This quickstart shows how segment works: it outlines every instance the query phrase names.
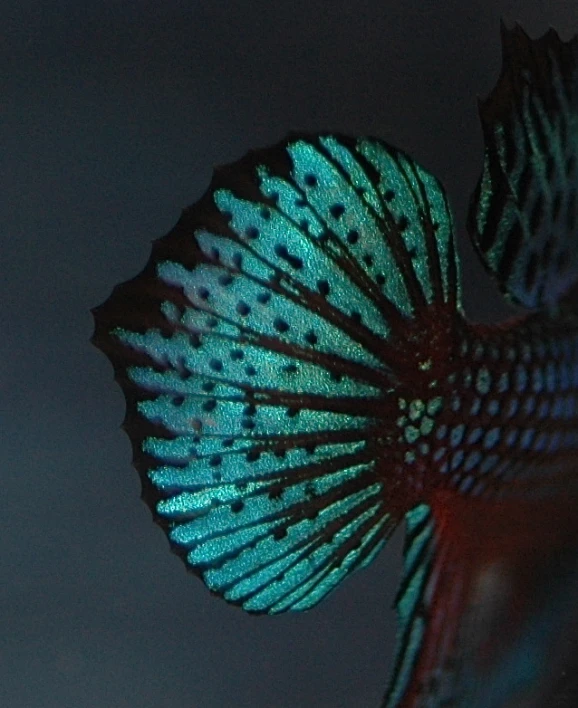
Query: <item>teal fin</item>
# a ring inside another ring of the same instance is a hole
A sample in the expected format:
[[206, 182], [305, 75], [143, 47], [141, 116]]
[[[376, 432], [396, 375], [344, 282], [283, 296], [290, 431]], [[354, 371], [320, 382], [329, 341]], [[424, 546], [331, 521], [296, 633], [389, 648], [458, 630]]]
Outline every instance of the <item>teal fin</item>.
[[[436, 523], [429, 505], [421, 504], [406, 514], [406, 540], [404, 552], [404, 575], [395, 602], [398, 615], [398, 633], [394, 666], [382, 708], [438, 708], [442, 706], [462, 705], [458, 700], [460, 661], [454, 656], [456, 635], [460, 619], [460, 609], [463, 599], [461, 570], [446, 559], [450, 539], [441, 539], [436, 529]], [[447, 582], [448, 574], [452, 574], [451, 583]]]
[[428, 321], [438, 326], [432, 311], [455, 314], [459, 309], [458, 268], [450, 213], [441, 185], [403, 153], [378, 140], [299, 135], [217, 171], [207, 195], [184, 213], [175, 230], [155, 243], [149, 264], [138, 277], [116, 288], [110, 299], [95, 311], [95, 344], [110, 357], [127, 399], [126, 429], [133, 443], [135, 463], [143, 480], [144, 496], [174, 549], [214, 592], [249, 611], [273, 613], [307, 609], [319, 601], [352, 571], [370, 562], [409, 507], [398, 491], [403, 459], [396, 460], [389, 431], [398, 415], [397, 368], [413, 360], [399, 343], [409, 346], [403, 327], [415, 325], [415, 337], [421, 336]]
[[431, 573], [431, 561], [435, 554], [434, 523], [429, 506], [422, 504], [406, 514], [406, 539], [404, 551], [404, 576], [395, 601], [398, 617], [398, 630], [395, 657], [387, 693], [381, 708], [397, 708], [405, 697], [410, 693], [424, 639], [426, 628], [426, 618], [422, 599]]
[[471, 201], [468, 224], [471, 237], [486, 267], [497, 280], [501, 289], [512, 301], [530, 309], [555, 306], [578, 280], [578, 37], [564, 43], [553, 29], [537, 40], [530, 39], [521, 27], [515, 26], [510, 30], [502, 26], [503, 62], [500, 78], [487, 99], [480, 103], [480, 115], [485, 143], [483, 172]]

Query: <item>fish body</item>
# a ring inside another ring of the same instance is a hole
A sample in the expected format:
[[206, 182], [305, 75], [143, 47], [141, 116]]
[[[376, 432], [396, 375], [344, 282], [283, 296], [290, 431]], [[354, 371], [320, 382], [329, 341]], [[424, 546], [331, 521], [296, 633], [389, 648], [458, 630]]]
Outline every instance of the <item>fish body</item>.
[[470, 205], [469, 232], [483, 262], [507, 296], [527, 313], [495, 327], [473, 323], [464, 316], [452, 218], [441, 183], [403, 152], [378, 139], [325, 134], [294, 134], [274, 147], [251, 153], [231, 166], [218, 169], [204, 198], [184, 212], [175, 229], [156, 242], [144, 272], [119, 287], [95, 312], [95, 344], [109, 356], [127, 400], [126, 427], [146, 500], [174, 549], [213, 592], [250, 612], [271, 614], [310, 609], [354, 570], [369, 565], [400, 522], [406, 525], [405, 568], [396, 603], [399, 619], [397, 653], [382, 708], [499, 707], [540, 700], [557, 665], [555, 634], [571, 611], [577, 569], [578, 427], [578, 210], [576, 160], [578, 151], [577, 40], [563, 43], [552, 30], [537, 41], [518, 28], [503, 31], [504, 65], [497, 86], [480, 108], [485, 141], [484, 168]]

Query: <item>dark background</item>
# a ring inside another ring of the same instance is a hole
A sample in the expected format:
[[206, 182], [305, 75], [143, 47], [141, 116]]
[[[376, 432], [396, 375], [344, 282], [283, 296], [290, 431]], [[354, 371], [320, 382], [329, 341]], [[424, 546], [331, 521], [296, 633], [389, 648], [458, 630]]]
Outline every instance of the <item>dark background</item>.
[[208, 184], [212, 166], [237, 159], [248, 149], [278, 141], [290, 128], [379, 135], [408, 151], [444, 181], [455, 210], [460, 243], [467, 257], [465, 303], [471, 315], [491, 319], [505, 311], [479, 266], [471, 260], [463, 229], [467, 200], [481, 169], [481, 138], [474, 97], [488, 93], [500, 67], [499, 19], [519, 20], [534, 37], [554, 25], [566, 39], [578, 29], [576, 1], [499, 2], [495, 0], [335, 0], [331, 2], [102, 0], [0, 2], [0, 290], [0, 707], [15, 708], [376, 708], [385, 687], [394, 644], [395, 618], [390, 608], [400, 567], [400, 535], [370, 570], [357, 575], [311, 613], [273, 618], [248, 616], [211, 596], [168, 550], [167, 542], [139, 498], [139, 481], [130, 464], [129, 439], [118, 429], [125, 408], [108, 363], [88, 342], [93, 328], [89, 308], [104, 300], [115, 283], [137, 274], [148, 257], [150, 241], [171, 229], [183, 207], [197, 199]]

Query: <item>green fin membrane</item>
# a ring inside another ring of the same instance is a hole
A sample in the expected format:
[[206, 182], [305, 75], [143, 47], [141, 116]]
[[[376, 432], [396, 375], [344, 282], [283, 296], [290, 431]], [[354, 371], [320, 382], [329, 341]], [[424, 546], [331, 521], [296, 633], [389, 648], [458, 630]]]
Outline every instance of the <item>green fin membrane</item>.
[[577, 68], [578, 38], [563, 43], [553, 29], [537, 40], [530, 39], [519, 25], [510, 30], [502, 27], [503, 63], [500, 78], [487, 99], [479, 105], [485, 145], [483, 173], [471, 200], [468, 224], [470, 234], [487, 268], [496, 278], [502, 290], [513, 301], [531, 309], [555, 305], [578, 279], [578, 254], [576, 229], [578, 225], [578, 72]]
[[175, 549], [214, 592], [250, 611], [271, 613], [307, 609], [319, 601], [352, 571], [370, 562], [408, 507], [398, 488], [403, 462], [391, 447], [398, 401], [395, 392], [400, 368], [409, 364], [407, 327], [422, 334], [430, 312], [455, 314], [460, 306], [451, 218], [440, 183], [402, 153], [377, 140], [323, 136], [295, 136], [272, 148], [252, 153], [232, 166], [217, 170], [208, 193], [184, 214], [172, 232], [155, 243], [149, 264], [138, 277], [116, 288], [109, 300], [95, 311], [95, 344], [110, 357], [127, 399], [126, 429], [133, 443], [135, 464], [143, 480], [144, 496]]

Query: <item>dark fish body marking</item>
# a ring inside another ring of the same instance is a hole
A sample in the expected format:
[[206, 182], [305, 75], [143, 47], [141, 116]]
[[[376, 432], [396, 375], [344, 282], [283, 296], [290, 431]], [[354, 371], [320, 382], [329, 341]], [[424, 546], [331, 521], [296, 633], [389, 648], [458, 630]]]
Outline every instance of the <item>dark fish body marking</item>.
[[95, 344], [110, 358], [128, 403], [125, 423], [143, 485], [143, 496], [174, 550], [214, 593], [250, 612], [271, 614], [312, 608], [352, 572], [370, 563], [402, 520], [406, 527], [405, 569], [396, 601], [399, 623], [396, 657], [382, 708], [493, 707], [546, 705], [551, 676], [562, 659], [556, 643], [578, 586], [578, 474], [578, 248], [576, 243], [578, 131], [576, 39], [564, 44], [553, 31], [532, 41], [518, 28], [503, 31], [504, 64], [498, 84], [480, 108], [485, 142], [484, 167], [470, 205], [469, 230], [481, 259], [507, 297], [526, 308], [526, 315], [494, 327], [470, 323], [463, 314], [452, 217], [442, 185], [407, 155], [381, 140], [329, 134], [299, 134], [217, 170], [207, 192], [153, 248], [147, 267], [95, 310]]

